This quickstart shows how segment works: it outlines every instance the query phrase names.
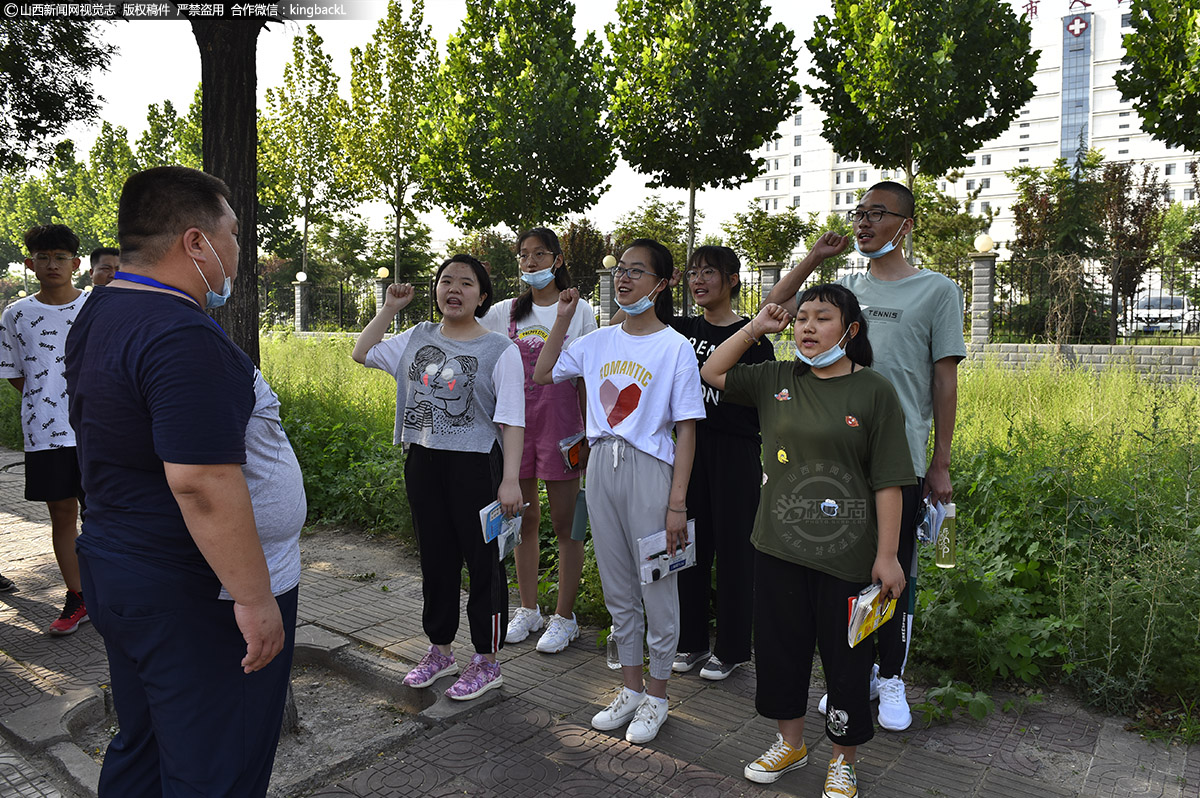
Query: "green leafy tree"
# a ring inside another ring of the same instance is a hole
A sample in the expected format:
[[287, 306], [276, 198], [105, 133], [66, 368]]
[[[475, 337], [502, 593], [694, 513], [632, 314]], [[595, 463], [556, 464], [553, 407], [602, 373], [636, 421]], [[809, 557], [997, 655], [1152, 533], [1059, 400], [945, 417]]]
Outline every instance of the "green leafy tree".
[[1018, 19], [1009, 3], [999, 0], [834, 0], [834, 15], [818, 17], [808, 45], [814, 63], [809, 72], [818, 82], [805, 90], [826, 114], [822, 134], [838, 152], [882, 168], [903, 170], [911, 189], [916, 172], [937, 175], [968, 164], [967, 154], [1004, 132], [1033, 95], [1038, 53], [1030, 50], [1031, 27], [1028, 19]]
[[497, 229], [468, 231], [462, 238], [448, 240], [445, 249], [447, 258], [456, 254], [468, 254], [488, 264], [497, 294], [497, 299], [504, 298], [501, 287], [515, 286], [519, 270], [515, 256], [514, 239]]
[[117, 241], [117, 215], [120, 196], [125, 180], [140, 167], [131, 150], [126, 129], [104, 122], [89, 154], [88, 160], [75, 174], [75, 190], [71, 198], [61, 197], [57, 200], [67, 222], [81, 239], [81, 251], [86, 252], [98, 246], [115, 246]]
[[793, 250], [813, 231], [810, 222], [800, 217], [793, 207], [777, 213], [770, 213], [753, 200], [745, 213], [735, 213], [733, 221], [721, 225], [730, 242], [730, 247], [743, 256], [747, 264], [778, 263], [783, 264], [789, 261]]
[[33, 160], [48, 157], [53, 150], [52, 142], [70, 123], [91, 121], [97, 116], [102, 98], [94, 95], [91, 82], [93, 70], [107, 70], [113, 50], [98, 33], [96, 23], [58, 18], [51, 25], [33, 18], [11, 18], [0, 24], [0, 73], [5, 77], [0, 83], [0, 173], [21, 170]]
[[167, 165], [178, 165], [198, 169], [202, 168], [200, 117], [200, 90], [187, 116], [180, 116], [169, 99], [161, 104], [150, 104], [147, 109], [147, 127], [137, 140], [135, 150], [138, 167], [144, 169]]
[[1164, 213], [1161, 230], [1158, 238], [1154, 245], [1154, 258], [1162, 267], [1162, 280], [1167, 291], [1172, 294], [1184, 293], [1193, 283], [1192, 274], [1193, 267], [1189, 262], [1189, 251], [1188, 246], [1193, 237], [1193, 231], [1200, 231], [1200, 205], [1186, 206], [1179, 202], [1173, 202]]
[[1073, 166], [1061, 157], [1048, 169], [1020, 167], [1007, 173], [1016, 188], [1017, 198], [1012, 207], [1016, 231], [1012, 248], [1015, 258], [997, 263], [997, 292], [1002, 300], [1012, 304], [1007, 310], [1009, 329], [1024, 340], [1044, 339], [1062, 343], [1071, 340], [1107, 340], [1109, 335], [1105, 297], [1083, 270], [1083, 262], [1098, 257], [1104, 233], [1099, 221], [1104, 205], [1100, 175], [1103, 157], [1098, 151], [1079, 148]]
[[347, 205], [349, 198], [343, 154], [341, 126], [350, 120], [348, 104], [337, 94], [338, 78], [333, 70], [331, 57], [323, 51], [323, 40], [313, 25], [307, 25], [305, 37], [294, 37], [292, 60], [285, 66], [282, 86], [266, 91], [267, 111], [262, 122], [267, 131], [260, 131], [260, 159], [264, 161], [264, 171], [272, 176], [274, 182], [261, 188], [267, 204], [280, 205], [301, 219], [300, 269], [307, 272], [310, 226], [316, 221], [329, 221]]
[[451, 219], [464, 228], [485, 228], [503, 224], [516, 231], [555, 222], [567, 214], [580, 212], [596, 202], [616, 162], [601, 117], [605, 101], [601, 48], [593, 33], [576, 42], [573, 3], [568, 0], [468, 0], [466, 16], [458, 32], [448, 40], [446, 61], [440, 66], [432, 108], [420, 129], [426, 148], [421, 160], [428, 171], [428, 187]]
[[[809, 231], [804, 238], [804, 242], [807, 249], [811, 250], [816, 243], [818, 238], [826, 232], [832, 232], [845, 236], [852, 235], [852, 225], [843, 213], [832, 213], [827, 216], [823, 226], [818, 224], [816, 214], [812, 213], [809, 217]], [[809, 283], [816, 284], [832, 282], [836, 280], [839, 272], [847, 267], [851, 250], [847, 249], [840, 255], [827, 259], [820, 264], [809, 279]]]
[[[656, 196], [650, 196], [642, 204], [619, 219], [612, 235], [613, 251], [618, 257], [634, 238], [649, 238], [659, 241], [671, 251], [676, 268], [682, 271], [686, 265], [688, 254], [686, 241], [688, 232], [681, 201], [665, 201]], [[703, 219], [703, 214], [697, 211], [694, 220], [698, 222]]]
[[[971, 289], [971, 273], [969, 255], [974, 249], [974, 239], [989, 228], [998, 209], [990, 209], [978, 216], [965, 209], [979, 197], [981, 188], [970, 191], [962, 202], [939, 189], [936, 178], [931, 175], [917, 175], [914, 185], [916, 224], [913, 235], [914, 253], [919, 256], [922, 266], [941, 272], [956, 282], [968, 297]], [[946, 177], [952, 184], [961, 178], [961, 172], [953, 172]]]
[[695, 243], [695, 191], [707, 187], [733, 188], [763, 173], [764, 160], [753, 155], [769, 139], [777, 138], [776, 125], [793, 110], [801, 90], [794, 80], [799, 52], [793, 46], [793, 34], [782, 24], [768, 25], [768, 12], [760, 0], [619, 0], [617, 7], [619, 25], [607, 25], [606, 32], [612, 54], [610, 120], [623, 157], [636, 171], [651, 176], [648, 186], [687, 189], [689, 193], [685, 261]]
[[1162, 229], [1163, 215], [1167, 208], [1166, 185], [1161, 179], [1157, 168], [1143, 162], [1141, 170], [1135, 170], [1131, 162], [1110, 162], [1104, 164], [1101, 173], [1101, 204], [1100, 224], [1103, 235], [1102, 243], [1108, 262], [1110, 305], [1109, 320], [1110, 324], [1109, 343], [1115, 344], [1118, 332], [1119, 297], [1131, 300], [1138, 292], [1145, 274], [1155, 263], [1153, 247]]
[[405, 222], [415, 221], [414, 211], [428, 208], [427, 195], [421, 191], [422, 175], [418, 166], [421, 153], [420, 122], [424, 118], [437, 67], [436, 45], [423, 18], [423, 0], [415, 0], [406, 21], [400, 1], [390, 0], [386, 16], [380, 21], [369, 45], [351, 50], [351, 114], [356, 124], [344, 127], [344, 145], [359, 199], [380, 199], [387, 203], [392, 212], [394, 248], [391, 272], [400, 274], [402, 263], [402, 228]]
[[1200, 0], [1133, 0], [1130, 11], [1132, 32], [1123, 37], [1126, 66], [1115, 74], [1115, 82], [1123, 98], [1132, 103], [1141, 120], [1142, 129], [1169, 146], [1184, 148], [1192, 152], [1200, 151], [1200, 7]]
[[584, 297], [593, 297], [600, 277], [598, 272], [602, 267], [603, 258], [612, 252], [611, 237], [604, 234], [585, 216], [569, 221], [559, 237], [564, 256], [564, 260], [568, 267], [574, 284]]

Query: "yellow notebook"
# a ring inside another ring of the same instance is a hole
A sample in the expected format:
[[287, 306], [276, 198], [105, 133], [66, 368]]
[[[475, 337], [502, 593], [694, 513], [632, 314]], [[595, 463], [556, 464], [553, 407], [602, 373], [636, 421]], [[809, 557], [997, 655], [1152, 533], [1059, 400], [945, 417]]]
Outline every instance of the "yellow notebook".
[[855, 646], [894, 615], [896, 599], [881, 600], [881, 584], [875, 583], [865, 588], [855, 597], [849, 598], [849, 612], [848, 641], [850, 648]]

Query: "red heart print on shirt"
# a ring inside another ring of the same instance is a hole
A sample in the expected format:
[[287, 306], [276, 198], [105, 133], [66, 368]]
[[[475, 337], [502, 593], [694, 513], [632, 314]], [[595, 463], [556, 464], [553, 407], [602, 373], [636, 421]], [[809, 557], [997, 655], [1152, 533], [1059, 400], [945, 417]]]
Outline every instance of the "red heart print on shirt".
[[642, 390], [636, 383], [628, 385], [623, 389], [619, 389], [608, 379], [600, 387], [599, 394], [602, 406], [605, 411], [609, 425], [614, 428], [637, 408]]

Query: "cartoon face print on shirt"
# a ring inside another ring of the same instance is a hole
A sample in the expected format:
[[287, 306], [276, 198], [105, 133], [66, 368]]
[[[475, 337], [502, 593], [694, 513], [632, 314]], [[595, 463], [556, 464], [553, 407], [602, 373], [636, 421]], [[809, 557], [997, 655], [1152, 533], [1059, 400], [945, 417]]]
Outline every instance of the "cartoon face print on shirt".
[[465, 355], [450, 357], [437, 346], [429, 345], [418, 350], [407, 375], [413, 386], [412, 400], [405, 411], [404, 425], [412, 429], [430, 429], [438, 433], [452, 432], [458, 428], [470, 427], [474, 420], [472, 400], [475, 377], [478, 367], [477, 358]]

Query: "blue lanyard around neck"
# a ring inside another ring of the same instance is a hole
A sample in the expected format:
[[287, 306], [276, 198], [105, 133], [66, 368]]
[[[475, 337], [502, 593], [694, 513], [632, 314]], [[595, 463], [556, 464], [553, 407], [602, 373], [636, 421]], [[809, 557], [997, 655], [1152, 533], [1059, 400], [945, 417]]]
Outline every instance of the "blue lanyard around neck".
[[[195, 299], [185, 292], [175, 287], [167, 285], [150, 277], [142, 275], [126, 272], [118, 271], [114, 274], [113, 280], [118, 279], [158, 288], [177, 293], [187, 298], [195, 304]], [[224, 332], [219, 323], [210, 315], [205, 313], [206, 317]]]
[[117, 271], [114, 275], [113, 280], [123, 280], [170, 291], [177, 293], [186, 297], [194, 303], [195, 299], [182, 290], [165, 284], [150, 277], [129, 272]]

